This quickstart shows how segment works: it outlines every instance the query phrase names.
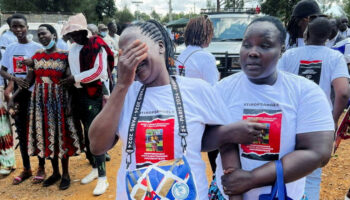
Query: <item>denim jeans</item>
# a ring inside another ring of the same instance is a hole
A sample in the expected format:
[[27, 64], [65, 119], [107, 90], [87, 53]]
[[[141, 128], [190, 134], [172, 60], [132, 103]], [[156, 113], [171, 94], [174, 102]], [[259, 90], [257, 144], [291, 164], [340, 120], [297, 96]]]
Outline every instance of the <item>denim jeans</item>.
[[322, 172], [322, 168], [319, 168], [315, 170], [310, 174], [306, 177], [305, 192], [306, 196], [308, 200], [319, 200], [320, 190], [321, 176]]

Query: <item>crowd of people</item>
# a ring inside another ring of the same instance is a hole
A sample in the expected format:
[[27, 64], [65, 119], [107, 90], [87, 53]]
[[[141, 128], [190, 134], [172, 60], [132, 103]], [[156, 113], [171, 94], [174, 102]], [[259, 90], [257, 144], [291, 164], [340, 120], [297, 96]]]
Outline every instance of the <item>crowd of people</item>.
[[[161, 24], [154, 20], [133, 23], [126, 27], [118, 37], [116, 23], [88, 24], [83, 14], [71, 16], [60, 34], [49, 24], [41, 24], [37, 31], [40, 44], [28, 39], [27, 19], [21, 14], [15, 14], [7, 20], [10, 30], [0, 38], [0, 46], [2, 54], [1, 71], [0, 126], [0, 174], [9, 175], [15, 166], [14, 143], [13, 133], [17, 132], [24, 171], [15, 176], [12, 184], [17, 185], [33, 176], [29, 156], [38, 157], [38, 166], [32, 184], [42, 183], [44, 188], [59, 182], [59, 189], [64, 190], [70, 187], [69, 158], [84, 153], [93, 170], [80, 181], [83, 185], [98, 179], [93, 195], [101, 195], [107, 190], [109, 185], [106, 175], [106, 162], [112, 157], [107, 153], [117, 142], [122, 141], [122, 161], [117, 176], [116, 199], [176, 199], [247, 200], [260, 199], [262, 195], [269, 194], [277, 178], [275, 160], [281, 160], [287, 196], [292, 199], [319, 199], [322, 168], [330, 159], [338, 121], [348, 105], [349, 95], [350, 32], [347, 17], [333, 18], [322, 14], [315, 0], [302, 0], [296, 4], [286, 28], [278, 18], [267, 16], [257, 17], [246, 27], [240, 51], [240, 63], [242, 71], [221, 80], [214, 56], [205, 50], [209, 45], [213, 36], [213, 25], [209, 18], [202, 16], [191, 19], [187, 25], [184, 34], [185, 49], [175, 60], [174, 43], [168, 30]], [[207, 152], [214, 175], [209, 189], [201, 152]], [[45, 159], [50, 160], [53, 174], [46, 178]], [[344, 198], [350, 199], [350, 191]], [[62, 164], [59, 170], [59, 159]], [[14, 127], [10, 126], [13, 119]]]

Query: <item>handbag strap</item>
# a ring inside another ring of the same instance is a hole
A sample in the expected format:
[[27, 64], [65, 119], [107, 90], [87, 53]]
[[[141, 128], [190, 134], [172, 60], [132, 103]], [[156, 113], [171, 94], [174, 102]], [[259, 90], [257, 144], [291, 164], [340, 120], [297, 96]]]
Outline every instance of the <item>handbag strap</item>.
[[277, 160], [276, 162], [275, 160], [276, 170], [277, 179], [278, 195], [278, 199], [281, 200], [285, 200], [287, 195], [286, 192], [286, 187], [284, 183], [283, 167], [282, 162], [281, 160]]
[[[130, 165], [132, 160], [131, 156], [135, 151], [135, 145], [136, 127], [139, 119], [142, 106], [145, 94], [146, 89], [146, 85], [143, 85], [140, 90], [137, 97], [133, 110], [130, 123], [129, 125], [127, 141], [126, 148], [126, 153], [128, 154], [126, 159], [127, 169], [128, 169]], [[186, 151], [187, 144], [186, 140], [186, 137], [188, 134], [185, 116], [184, 108], [182, 99], [180, 91], [175, 77], [171, 76], [170, 79], [170, 83], [172, 91], [176, 109], [178, 119], [179, 127], [179, 133], [178, 133], [181, 138], [181, 144], [184, 154]]]

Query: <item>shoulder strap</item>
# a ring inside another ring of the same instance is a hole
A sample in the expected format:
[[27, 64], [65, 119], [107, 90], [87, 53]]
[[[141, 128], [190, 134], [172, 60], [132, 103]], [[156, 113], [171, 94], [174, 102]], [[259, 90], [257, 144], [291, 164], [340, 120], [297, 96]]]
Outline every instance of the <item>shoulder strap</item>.
[[178, 60], [178, 63], [179, 61], [182, 65], [183, 66], [179, 66], [179, 75], [184, 76], [185, 76], [185, 72], [184, 74], [185, 68], [185, 64], [190, 57], [195, 53], [201, 51], [202, 51], [202, 49], [198, 49], [194, 51], [189, 54], [184, 61], [185, 62], [182, 62]]
[[[145, 94], [146, 89], [146, 85], [143, 85], [140, 90], [137, 97], [133, 110], [130, 123], [129, 126], [127, 139], [126, 150], [127, 155], [128, 153], [126, 160], [127, 167], [128, 169], [132, 159], [131, 156], [135, 151], [135, 144], [136, 128], [139, 118]], [[174, 99], [177, 114], [179, 126], [179, 135], [181, 138], [181, 144], [184, 154], [186, 151], [187, 144], [186, 140], [186, 136], [188, 135], [186, 122], [183, 104], [179, 88], [177, 83], [175, 77], [171, 77], [170, 80], [171, 87]]]

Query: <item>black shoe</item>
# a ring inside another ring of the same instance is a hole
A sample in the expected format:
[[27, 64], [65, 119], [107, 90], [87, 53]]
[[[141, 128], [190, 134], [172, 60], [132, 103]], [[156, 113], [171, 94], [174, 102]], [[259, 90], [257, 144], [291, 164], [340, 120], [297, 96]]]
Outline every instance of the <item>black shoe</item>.
[[47, 187], [52, 185], [57, 182], [57, 181], [61, 179], [61, 175], [59, 174], [54, 175], [54, 174], [52, 175], [47, 179], [43, 182], [43, 187]]
[[105, 159], [106, 161], [110, 161], [111, 159], [110, 155], [107, 153], [105, 155]]
[[69, 188], [70, 186], [70, 178], [66, 179], [68, 178], [64, 178], [62, 177], [60, 185], [59, 186], [60, 191], [61, 190], [65, 190]]

